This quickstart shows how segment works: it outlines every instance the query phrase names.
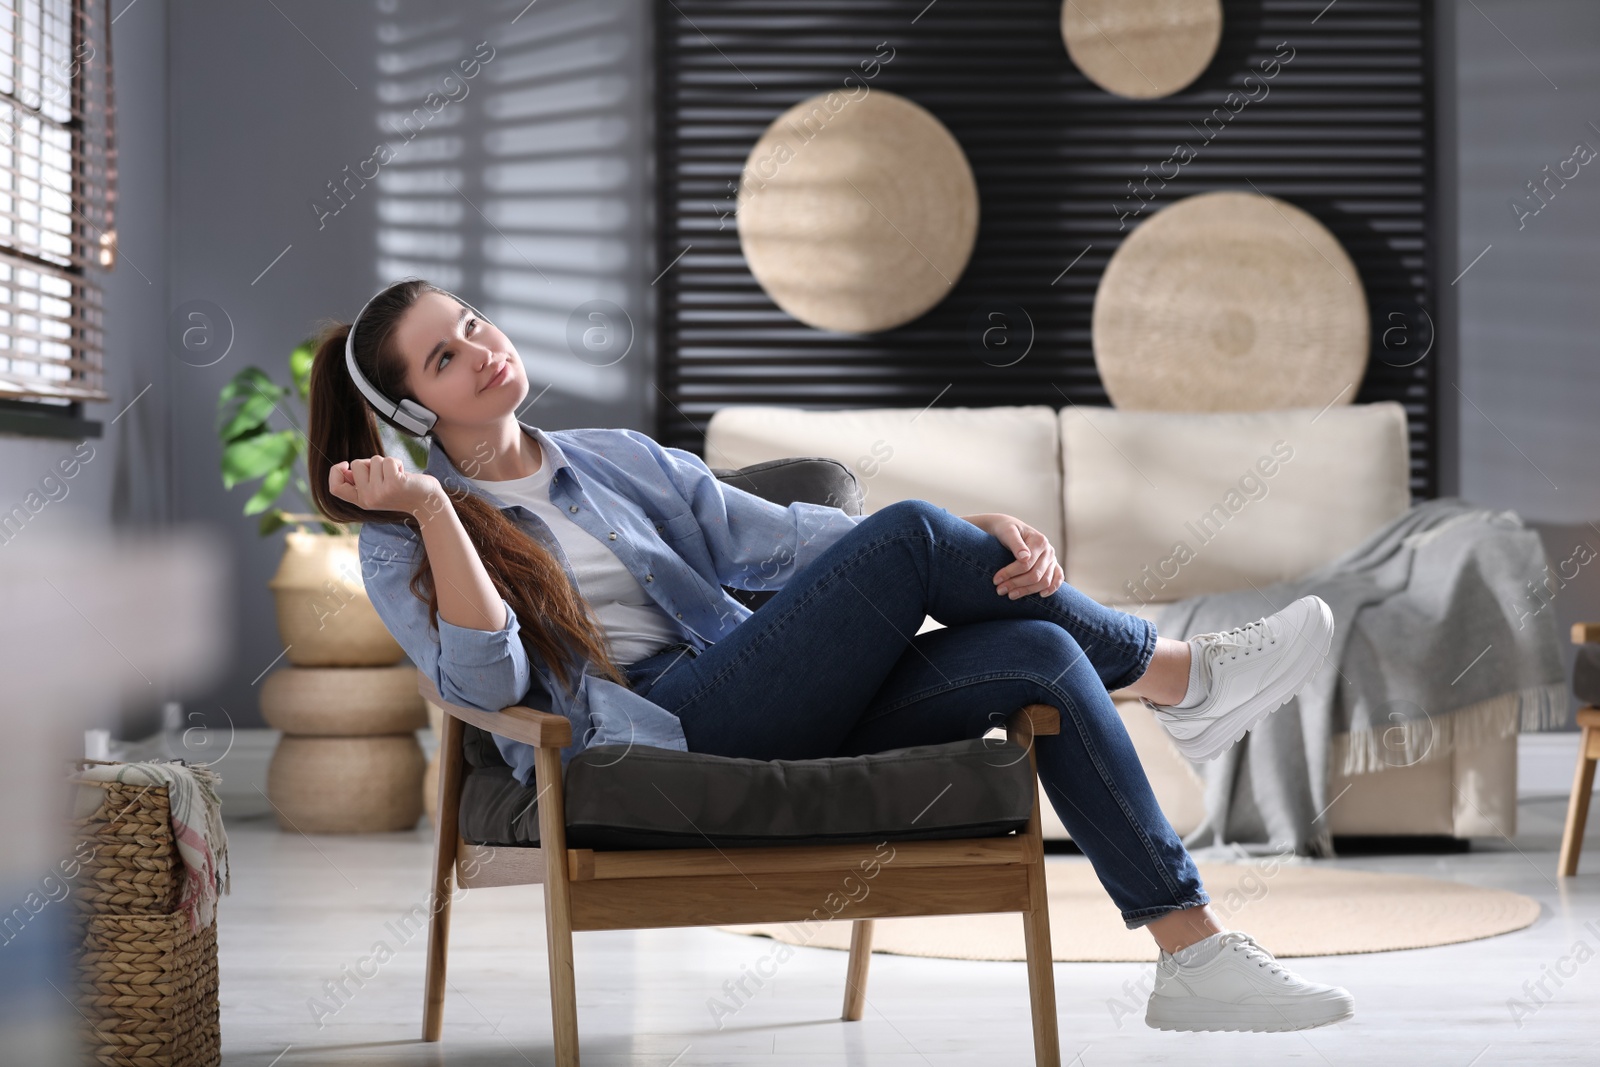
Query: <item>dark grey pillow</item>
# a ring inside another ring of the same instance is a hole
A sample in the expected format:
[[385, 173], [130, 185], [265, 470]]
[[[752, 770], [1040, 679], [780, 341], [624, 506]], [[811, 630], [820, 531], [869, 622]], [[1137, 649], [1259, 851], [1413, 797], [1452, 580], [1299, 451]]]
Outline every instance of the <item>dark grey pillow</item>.
[[[711, 468], [720, 481], [786, 507], [796, 501], [836, 507], [851, 515], [862, 515], [864, 498], [857, 478], [849, 467], [839, 461], [823, 457], [793, 457], [763, 462], [737, 469]], [[736, 599], [752, 610], [756, 610], [774, 595], [774, 591], [751, 591], [723, 587]]]

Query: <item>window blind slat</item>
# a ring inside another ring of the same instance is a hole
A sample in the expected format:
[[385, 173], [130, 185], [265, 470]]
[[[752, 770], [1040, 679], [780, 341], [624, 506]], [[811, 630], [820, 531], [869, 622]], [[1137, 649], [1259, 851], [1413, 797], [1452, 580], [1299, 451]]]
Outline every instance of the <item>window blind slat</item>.
[[109, 401], [103, 382], [103, 298], [96, 274], [116, 266], [114, 105], [109, 0], [19, 0], [0, 9], [0, 398], [52, 401]]

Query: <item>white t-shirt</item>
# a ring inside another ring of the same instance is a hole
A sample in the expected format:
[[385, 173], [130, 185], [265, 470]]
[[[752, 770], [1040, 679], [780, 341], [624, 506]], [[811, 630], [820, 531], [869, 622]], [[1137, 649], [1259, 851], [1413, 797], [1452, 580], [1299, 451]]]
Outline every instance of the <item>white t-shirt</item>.
[[670, 644], [685, 640], [681, 626], [651, 598], [610, 548], [574, 522], [550, 501], [549, 492], [552, 470], [547, 460], [534, 475], [504, 481], [468, 480], [506, 502], [525, 506], [545, 521], [565, 553], [577, 577], [580, 592], [592, 606], [605, 633], [614, 663], [625, 665], [641, 660]]

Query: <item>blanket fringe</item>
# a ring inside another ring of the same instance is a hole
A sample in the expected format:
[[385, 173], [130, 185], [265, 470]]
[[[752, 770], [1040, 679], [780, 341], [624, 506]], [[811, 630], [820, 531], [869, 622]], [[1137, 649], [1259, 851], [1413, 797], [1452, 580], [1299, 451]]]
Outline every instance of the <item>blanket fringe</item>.
[[1565, 726], [1568, 713], [1568, 690], [1565, 682], [1532, 686], [1454, 711], [1376, 730], [1369, 728], [1333, 735], [1330, 746], [1330, 766], [1349, 776], [1414, 765], [1443, 758], [1459, 747], [1476, 747], [1521, 732], [1535, 732]]

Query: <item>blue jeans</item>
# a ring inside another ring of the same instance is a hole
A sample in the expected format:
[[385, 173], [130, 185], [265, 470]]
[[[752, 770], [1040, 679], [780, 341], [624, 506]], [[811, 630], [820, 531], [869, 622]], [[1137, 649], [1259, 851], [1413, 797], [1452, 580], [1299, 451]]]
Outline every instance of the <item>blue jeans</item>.
[[[1192, 859], [1160, 808], [1110, 694], [1142, 677], [1154, 653], [1157, 633], [1150, 621], [1104, 606], [1065, 583], [1052, 595], [997, 595], [993, 575], [1016, 558], [995, 536], [927, 501], [905, 499], [870, 515], [839, 539], [722, 640], [695, 656], [687, 645], [673, 645], [625, 668], [634, 689], [679, 717], [690, 751], [762, 759], [798, 759], [857, 754], [982, 736], [1026, 703], [1047, 703], [1061, 712], [1061, 734], [1036, 737], [1037, 766], [1045, 794], [1132, 930], [1175, 910], [1210, 902]], [[916, 634], [927, 615], [945, 628]]]

